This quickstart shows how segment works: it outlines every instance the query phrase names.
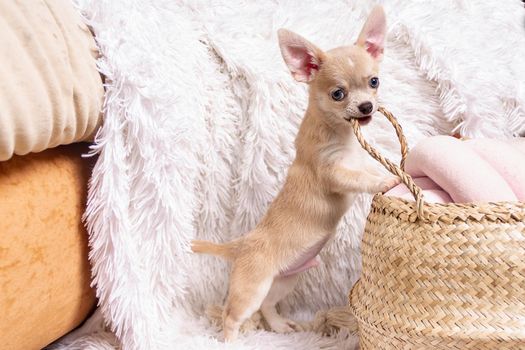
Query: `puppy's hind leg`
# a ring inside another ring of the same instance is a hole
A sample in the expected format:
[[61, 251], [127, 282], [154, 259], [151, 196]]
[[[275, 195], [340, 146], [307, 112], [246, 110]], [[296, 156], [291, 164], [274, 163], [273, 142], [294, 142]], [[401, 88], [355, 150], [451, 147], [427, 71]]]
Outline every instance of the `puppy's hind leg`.
[[269, 291], [273, 282], [273, 275], [253, 268], [253, 266], [245, 265], [238, 265], [233, 268], [231, 276], [228, 296], [223, 315], [223, 320], [224, 338], [227, 343], [233, 341], [238, 337], [239, 329], [243, 322], [254, 314], [260, 308], [262, 303]]
[[301, 326], [293, 321], [279, 315], [276, 309], [276, 304], [294, 289], [298, 279], [299, 274], [285, 277], [276, 277], [270, 290], [261, 307], [261, 311], [266, 321], [272, 330], [278, 333], [289, 333], [295, 331], [301, 331], [303, 330]]

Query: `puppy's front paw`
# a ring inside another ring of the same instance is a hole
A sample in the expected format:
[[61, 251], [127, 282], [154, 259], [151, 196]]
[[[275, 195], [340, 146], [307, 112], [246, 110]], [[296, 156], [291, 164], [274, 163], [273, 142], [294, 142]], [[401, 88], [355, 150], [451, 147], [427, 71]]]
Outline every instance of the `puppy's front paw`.
[[396, 186], [401, 182], [398, 176], [392, 176], [384, 179], [383, 180], [380, 184], [379, 187], [379, 192], [385, 193], [386, 192]]

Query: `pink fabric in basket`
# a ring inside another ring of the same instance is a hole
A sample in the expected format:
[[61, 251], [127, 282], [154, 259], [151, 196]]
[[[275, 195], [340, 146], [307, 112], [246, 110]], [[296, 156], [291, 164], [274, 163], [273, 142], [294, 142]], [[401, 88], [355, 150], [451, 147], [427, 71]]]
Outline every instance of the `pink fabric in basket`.
[[[447, 136], [435, 136], [422, 141], [409, 153], [406, 163], [406, 170], [415, 180], [416, 184], [422, 188], [426, 201], [442, 203], [455, 202], [461, 203], [476, 202], [510, 201], [525, 200], [525, 143], [518, 139], [504, 141], [485, 139], [463, 141]], [[414, 200], [405, 185], [400, 184], [385, 194], [389, 196], [396, 196], [410, 200]]]
[[498, 173], [508, 184], [518, 200], [525, 201], [525, 154], [518, 149], [519, 144], [514, 145], [505, 141], [492, 139], [473, 139], [464, 142], [469, 148], [473, 150], [486, 162], [495, 169]]
[[[453, 201], [447, 193], [428, 177], [417, 177], [419, 178], [414, 178], [414, 182], [423, 190], [424, 197], [426, 201], [433, 203], [449, 203]], [[388, 196], [393, 196], [402, 198], [408, 200], [414, 200], [413, 196], [408, 189], [404, 184], [400, 184], [390, 190], [385, 194]]]

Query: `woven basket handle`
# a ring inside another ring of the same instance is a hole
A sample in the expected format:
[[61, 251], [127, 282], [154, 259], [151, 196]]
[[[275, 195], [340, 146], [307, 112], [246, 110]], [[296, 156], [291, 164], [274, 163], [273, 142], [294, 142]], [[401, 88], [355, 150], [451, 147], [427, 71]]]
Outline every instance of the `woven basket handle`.
[[411, 192], [415, 200], [417, 217], [422, 220], [425, 216], [423, 207], [424, 203], [421, 187], [417, 186], [410, 175], [404, 171], [405, 162], [408, 151], [407, 143], [401, 127], [396, 119], [392, 114], [382, 107], [379, 107], [378, 111], [384, 115], [388, 119], [395, 129], [401, 148], [401, 152], [402, 158], [399, 166], [384, 157], [374, 148], [367, 143], [364, 139], [360, 129], [359, 123], [357, 119], [351, 119], [350, 122], [357, 139], [363, 148], [375, 159], [379, 162], [389, 171], [393, 174], [398, 176]]

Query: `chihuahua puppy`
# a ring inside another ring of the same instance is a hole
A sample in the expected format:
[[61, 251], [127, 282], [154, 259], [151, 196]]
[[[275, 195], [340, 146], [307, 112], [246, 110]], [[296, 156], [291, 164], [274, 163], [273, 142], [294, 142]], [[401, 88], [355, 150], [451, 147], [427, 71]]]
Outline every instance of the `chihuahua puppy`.
[[284, 318], [277, 313], [276, 304], [295, 287], [299, 273], [319, 264], [316, 256], [329, 239], [333, 237], [339, 222], [359, 192], [375, 193], [388, 190], [400, 182], [394, 177], [382, 177], [364, 166], [364, 153], [357, 141], [348, 122], [349, 118], [357, 118], [361, 124], [367, 124], [378, 107], [376, 96], [379, 85], [378, 68], [383, 52], [386, 27], [384, 10], [380, 7], [375, 7], [369, 16], [354, 46], [337, 48], [324, 52], [306, 39], [288, 30], [280, 29], [278, 35], [282, 56], [295, 80], [309, 84], [309, 100], [307, 110], [296, 138], [296, 158], [289, 169], [284, 186], [271, 205], [260, 223], [250, 232], [238, 239], [222, 244], [196, 240], [192, 242], [192, 251], [220, 256], [232, 262], [229, 290], [223, 314], [224, 339], [232, 342], [238, 335], [240, 325], [259, 309], [270, 327], [277, 332], [301, 331], [301, 327], [291, 320]]

